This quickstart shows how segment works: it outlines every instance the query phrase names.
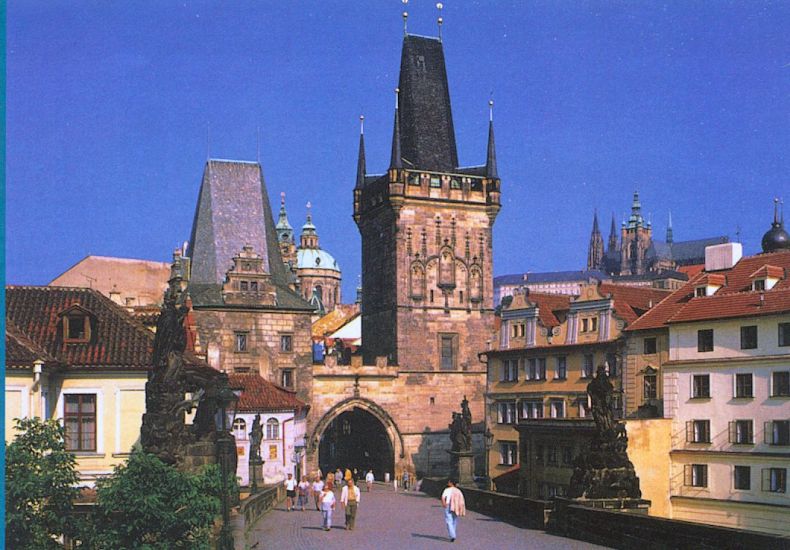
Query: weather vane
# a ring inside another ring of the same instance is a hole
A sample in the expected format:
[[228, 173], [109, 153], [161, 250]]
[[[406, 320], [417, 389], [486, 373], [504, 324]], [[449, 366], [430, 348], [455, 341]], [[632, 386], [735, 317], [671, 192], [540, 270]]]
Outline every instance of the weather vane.
[[489, 121], [492, 122], [493, 122], [493, 113], [494, 103], [493, 99], [489, 99], [489, 103], [488, 101], [489, 107]]
[[359, 117], [360, 123], [360, 133], [361, 135], [364, 134], [364, 115], [360, 115]]
[[[402, 14], [404, 29], [404, 35], [408, 34], [407, 33], [407, 26], [408, 12], [403, 10]], [[408, 3], [408, 0], [401, 0], [405, 7]]]
[[284, 191], [280, 193], [281, 199], [281, 205], [284, 206], [285, 204], [285, 200], [286, 194]]

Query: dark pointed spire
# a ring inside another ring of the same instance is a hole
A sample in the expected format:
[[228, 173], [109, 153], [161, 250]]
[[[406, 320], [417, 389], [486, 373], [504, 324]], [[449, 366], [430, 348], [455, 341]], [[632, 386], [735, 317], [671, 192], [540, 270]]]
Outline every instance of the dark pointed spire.
[[672, 244], [673, 242], [673, 233], [672, 220], [671, 211], [669, 212], [668, 227], [667, 225], [666, 240], [667, 244]]
[[359, 145], [358, 160], [356, 184], [356, 188], [360, 189], [364, 186], [364, 182], [366, 171], [365, 144], [364, 146], [364, 116], [360, 114], [360, 138]]
[[445, 172], [456, 170], [458, 161], [445, 61], [442, 44], [437, 38], [409, 35], [404, 36], [399, 79], [399, 119], [400, 143], [403, 161], [411, 167], [423, 170]]
[[611, 223], [610, 232], [608, 240], [608, 251], [615, 251], [618, 246], [618, 241], [616, 225], [614, 213], [612, 215]]
[[598, 224], [597, 208], [594, 214], [593, 226], [588, 251], [587, 269], [590, 270], [603, 269], [604, 251], [603, 241]]
[[593, 228], [592, 230], [593, 234], [600, 234], [599, 224], [597, 214], [597, 209], [594, 210], [594, 215]]
[[399, 88], [395, 88], [396, 97], [394, 123], [391, 157], [390, 168], [400, 169], [404, 166], [402, 164], [401, 141], [400, 127], [399, 106]]
[[494, 133], [493, 120], [493, 100], [489, 100], [489, 129], [487, 153], [486, 168], [486, 177], [491, 178], [498, 178]]

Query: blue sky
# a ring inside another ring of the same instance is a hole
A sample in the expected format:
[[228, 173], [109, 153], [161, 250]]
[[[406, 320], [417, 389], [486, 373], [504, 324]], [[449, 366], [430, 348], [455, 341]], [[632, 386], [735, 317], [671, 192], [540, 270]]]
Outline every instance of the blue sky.
[[[343, 267], [345, 300], [352, 299], [360, 267], [360, 238], [351, 216], [360, 113], [365, 114], [368, 170], [386, 170], [403, 29], [400, 0], [295, 2], [168, 2], [18, 1], [7, 7], [7, 282], [43, 285], [89, 253], [168, 261], [173, 248], [188, 238], [207, 150], [207, 125], [212, 157], [255, 160], [257, 127], [261, 131], [260, 155], [272, 203], [285, 191], [292, 225], [304, 223], [305, 203], [311, 201], [322, 245]], [[494, 229], [495, 274], [583, 268], [594, 207], [607, 233], [612, 212], [619, 222], [629, 209], [633, 189], [639, 189], [645, 215], [652, 215], [655, 232], [662, 237], [671, 210], [676, 240], [735, 233], [739, 226], [746, 253], [758, 252], [761, 235], [769, 226], [774, 195], [790, 200], [790, 5], [786, 2], [505, 2], [445, 1], [443, 34], [460, 161], [463, 166], [485, 162], [488, 96], [493, 92], [503, 207]], [[436, 35], [435, 2], [410, 0], [409, 32]]]

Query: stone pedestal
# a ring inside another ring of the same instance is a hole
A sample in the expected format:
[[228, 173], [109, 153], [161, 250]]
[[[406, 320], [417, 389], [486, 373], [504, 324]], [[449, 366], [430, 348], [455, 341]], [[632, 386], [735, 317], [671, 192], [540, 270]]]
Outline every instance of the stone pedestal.
[[252, 491], [254, 491], [258, 488], [264, 486], [263, 473], [263, 465], [265, 461], [259, 458], [254, 458], [249, 461], [249, 483]]
[[474, 485], [474, 454], [470, 451], [463, 451], [459, 452], [455, 451], [448, 451], [452, 458], [451, 462], [453, 465], [453, 474], [457, 479], [459, 485]]

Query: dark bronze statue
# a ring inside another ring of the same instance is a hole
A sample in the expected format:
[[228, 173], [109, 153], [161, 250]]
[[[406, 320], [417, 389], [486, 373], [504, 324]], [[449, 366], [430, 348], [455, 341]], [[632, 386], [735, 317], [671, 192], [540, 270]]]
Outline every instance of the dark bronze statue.
[[452, 422], [449, 426], [451, 442], [451, 450], [457, 452], [470, 452], [472, 448], [471, 434], [472, 426], [471, 414], [466, 396], [465, 395], [462, 404], [462, 413], [452, 412]]
[[256, 414], [253, 423], [251, 431], [249, 434], [250, 438], [250, 463], [261, 460], [260, 448], [263, 437], [263, 431], [261, 423], [261, 418], [260, 414]]
[[594, 379], [588, 384], [587, 391], [590, 397], [593, 417], [595, 421], [595, 434], [586, 453], [582, 453], [576, 458], [574, 472], [571, 479], [568, 494], [570, 498], [596, 499], [619, 498], [641, 498], [639, 480], [627, 455], [627, 436], [624, 424], [615, 420], [613, 409], [614, 388], [610, 381], [604, 366], [599, 366]]

